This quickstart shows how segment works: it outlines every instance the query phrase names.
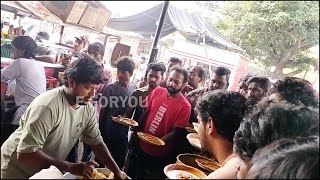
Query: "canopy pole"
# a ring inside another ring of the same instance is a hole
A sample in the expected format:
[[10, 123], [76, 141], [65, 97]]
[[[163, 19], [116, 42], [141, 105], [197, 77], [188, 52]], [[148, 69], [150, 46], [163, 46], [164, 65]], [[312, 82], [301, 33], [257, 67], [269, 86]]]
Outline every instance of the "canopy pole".
[[[163, 25], [165, 17], [166, 14], [169, 6], [169, 1], [165, 1], [164, 6], [163, 6], [159, 20], [159, 23], [157, 27], [154, 39], [152, 45], [152, 49], [149, 55], [149, 59], [148, 64], [153, 63], [157, 55], [158, 51], [157, 45], [158, 43], [161, 32]], [[145, 74], [145, 82], [147, 78], [147, 71]]]
[[64, 30], [65, 25], [64, 27], [62, 24], [60, 31], [59, 43], [61, 44], [62, 42]]

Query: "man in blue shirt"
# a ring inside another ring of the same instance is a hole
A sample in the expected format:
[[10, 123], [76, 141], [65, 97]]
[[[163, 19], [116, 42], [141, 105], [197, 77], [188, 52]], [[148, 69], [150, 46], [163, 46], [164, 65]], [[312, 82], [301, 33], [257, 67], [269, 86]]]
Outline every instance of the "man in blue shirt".
[[133, 74], [135, 66], [133, 61], [128, 57], [122, 57], [116, 61], [117, 73], [117, 81], [106, 86], [103, 91], [102, 95], [99, 100], [101, 108], [99, 118], [99, 126], [104, 142], [110, 147], [110, 151], [116, 162], [120, 168], [124, 167], [128, 146], [128, 127], [117, 123], [117, 122], [112, 121], [112, 117], [115, 117], [119, 115], [123, 115], [128, 104], [128, 99], [133, 91], [137, 88], [131, 81], [130, 83], [130, 78]]

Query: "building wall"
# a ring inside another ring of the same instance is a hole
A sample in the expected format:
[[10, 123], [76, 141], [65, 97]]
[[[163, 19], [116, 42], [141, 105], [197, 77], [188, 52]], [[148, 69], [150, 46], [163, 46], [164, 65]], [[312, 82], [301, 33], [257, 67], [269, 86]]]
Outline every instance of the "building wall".
[[248, 60], [241, 56], [240, 57], [240, 61], [239, 59], [238, 65], [236, 69], [236, 74], [235, 74], [232, 86], [229, 88], [234, 91], [235, 91], [237, 87], [239, 81], [241, 77], [245, 76], [246, 72], [247, 74], [247, 69], [249, 62]]

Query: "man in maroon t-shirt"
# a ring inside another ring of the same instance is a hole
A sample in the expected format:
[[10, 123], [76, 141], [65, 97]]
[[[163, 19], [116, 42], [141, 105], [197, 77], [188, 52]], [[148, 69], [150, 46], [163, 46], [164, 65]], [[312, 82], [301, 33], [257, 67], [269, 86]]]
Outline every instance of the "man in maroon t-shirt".
[[[135, 151], [136, 157], [130, 158], [129, 161], [130, 161], [127, 173], [132, 179], [139, 178], [165, 178], [163, 171], [164, 166], [170, 163], [175, 161], [174, 146], [176, 133], [187, 126], [191, 110], [191, 106], [187, 99], [182, 95], [181, 91], [183, 87], [188, 81], [188, 71], [174, 66], [167, 80], [167, 88], [159, 87], [152, 91], [145, 101], [146, 105], [146, 110], [141, 116], [139, 128], [143, 132], [161, 138], [166, 143], [165, 146], [154, 146], [141, 141], [137, 147], [132, 151]], [[146, 176], [145, 171], [149, 172], [152, 177]]]

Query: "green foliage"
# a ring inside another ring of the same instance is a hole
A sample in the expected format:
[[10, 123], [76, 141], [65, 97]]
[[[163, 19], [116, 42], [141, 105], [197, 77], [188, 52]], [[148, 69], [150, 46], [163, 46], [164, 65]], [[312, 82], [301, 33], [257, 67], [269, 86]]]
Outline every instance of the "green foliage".
[[223, 10], [224, 18], [218, 22], [217, 27], [220, 30], [228, 37], [232, 39], [234, 43], [241, 44], [242, 48], [246, 50], [251, 59], [259, 61], [265, 67], [269, 68], [274, 65], [276, 69], [273, 73], [274, 76], [285, 76], [282, 72], [283, 68], [298, 68], [302, 70], [308, 69], [310, 65], [316, 64], [320, 61], [306, 56], [306, 51], [313, 46], [319, 44], [319, 1], [231, 1], [226, 3]]
[[308, 51], [304, 51], [300, 53], [296, 55], [296, 56], [293, 60], [288, 62], [286, 66], [286, 68], [290, 68], [293, 69], [297, 67], [297, 66], [301, 67], [301, 68], [306, 70], [310, 68], [310, 65], [316, 68], [318, 68], [317, 67], [319, 63], [319, 59], [314, 58], [309, 56], [308, 53]]

